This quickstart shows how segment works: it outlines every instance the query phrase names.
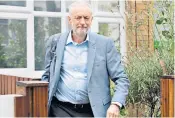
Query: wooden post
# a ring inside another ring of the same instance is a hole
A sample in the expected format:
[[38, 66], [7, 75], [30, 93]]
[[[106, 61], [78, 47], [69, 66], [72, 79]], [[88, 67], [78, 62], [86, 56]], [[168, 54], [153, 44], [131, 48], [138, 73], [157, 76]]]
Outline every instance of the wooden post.
[[[25, 97], [22, 101], [24, 100], [25, 107], [23, 111], [26, 116], [24, 117], [47, 117], [48, 115], [47, 103], [48, 101], [48, 82], [38, 81], [19, 81], [15, 84], [17, 84], [17, 94], [20, 94], [25, 96]], [[20, 104], [20, 100], [18, 100], [16, 104], [16, 108], [15, 113], [16, 113], [16, 117], [22, 117], [17, 114], [21, 114], [19, 108]]]
[[[24, 113], [25, 109], [26, 106], [25, 105], [24, 99], [25, 100], [23, 95], [12, 94], [9, 94], [5, 95], [0, 95], [0, 117], [9, 117], [14, 118], [16, 116], [25, 117], [27, 116], [25, 112]], [[17, 113], [17, 116], [15, 112], [16, 102], [18, 102], [18, 111], [21, 111]]]
[[0, 74], [0, 95], [12, 94], [16, 94], [16, 82], [19, 81], [32, 81], [39, 80], [39, 78], [33, 78], [21, 77], [8, 75], [4, 75]]
[[174, 84], [174, 80], [175, 76], [173, 75], [169, 75], [167, 76], [162, 76], [161, 79], [161, 117], [174, 117], [174, 88], [175, 88]]

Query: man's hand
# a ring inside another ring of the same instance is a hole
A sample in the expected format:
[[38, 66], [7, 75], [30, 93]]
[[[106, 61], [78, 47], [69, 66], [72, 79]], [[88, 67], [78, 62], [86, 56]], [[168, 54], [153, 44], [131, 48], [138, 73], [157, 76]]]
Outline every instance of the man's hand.
[[107, 118], [114, 118], [119, 117], [120, 111], [120, 107], [119, 106], [115, 104], [111, 104], [107, 111]]

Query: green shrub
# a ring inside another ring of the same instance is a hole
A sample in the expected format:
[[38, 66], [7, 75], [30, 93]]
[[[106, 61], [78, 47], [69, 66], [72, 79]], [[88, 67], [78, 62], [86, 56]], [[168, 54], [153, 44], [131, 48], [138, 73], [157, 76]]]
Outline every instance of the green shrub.
[[[128, 64], [126, 67], [126, 72], [130, 81], [130, 86], [129, 93], [127, 101], [127, 103], [136, 104], [142, 104], [146, 105], [148, 109], [147, 110], [145, 113], [145, 116], [149, 116], [152, 117], [152, 116], [156, 117], [160, 115], [160, 76], [164, 75], [163, 74], [162, 68], [160, 64], [160, 61], [159, 56], [154, 53], [154, 54], [151, 55], [147, 57], [143, 57], [138, 55], [133, 56], [128, 59]], [[174, 60], [173, 58], [168, 51], [164, 51], [164, 53], [162, 53], [161, 58], [164, 60], [166, 68], [167, 68], [167, 73], [165, 74], [172, 74], [174, 69]]]

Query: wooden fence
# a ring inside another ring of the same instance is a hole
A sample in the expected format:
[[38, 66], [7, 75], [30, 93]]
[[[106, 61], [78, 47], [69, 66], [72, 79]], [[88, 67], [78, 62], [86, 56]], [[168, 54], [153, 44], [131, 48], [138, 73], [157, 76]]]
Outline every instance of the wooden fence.
[[48, 101], [48, 82], [36, 81], [32, 81], [35, 80], [39, 80], [41, 79], [33, 78], [27, 78], [14, 76], [4, 75], [0, 75], [0, 105], [0, 117], [47, 117], [48, 115], [47, 103]]
[[[0, 75], [0, 93], [1, 95], [10, 94], [14, 94], [23, 95], [15, 97], [14, 102], [14, 116], [17, 117], [47, 117], [47, 111], [48, 91], [48, 83], [46, 82], [36, 81], [32, 81], [31, 82], [32, 78], [25, 78], [13, 76], [4, 75]], [[175, 86], [174, 85], [174, 80], [175, 76], [162, 76], [161, 79], [161, 116], [164, 117], [174, 117], [174, 90]], [[2, 106], [1, 104], [0, 108], [1, 110], [1, 106]]]
[[175, 90], [174, 81], [175, 76], [162, 76], [161, 79], [161, 116], [164, 117], [174, 117], [174, 102], [175, 104], [174, 99], [174, 88]]
[[[18, 82], [17, 83], [17, 94], [23, 95], [24, 96], [20, 99], [18, 99], [14, 102], [16, 103], [15, 108], [15, 116], [18, 117], [47, 117], [48, 115], [47, 103], [48, 99], [48, 84], [47, 82], [37, 81], [20, 81]], [[20, 108], [22, 107], [23, 109]]]
[[0, 74], [0, 95], [12, 94], [16, 94], [16, 82], [19, 81], [28, 81], [37, 80], [41, 80], [38, 78], [39, 79], [35, 78], [31, 78], [21, 77], [16, 76], [4, 75]]

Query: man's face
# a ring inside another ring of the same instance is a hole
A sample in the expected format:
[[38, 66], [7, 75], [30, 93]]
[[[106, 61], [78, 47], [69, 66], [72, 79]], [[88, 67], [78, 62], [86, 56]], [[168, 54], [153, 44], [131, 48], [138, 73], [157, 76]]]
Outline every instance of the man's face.
[[75, 34], [79, 36], [84, 36], [88, 33], [87, 32], [91, 25], [92, 21], [92, 14], [90, 10], [87, 6], [79, 6], [81, 7], [73, 8], [71, 13], [69, 17], [68, 15], [69, 24], [71, 25], [74, 35]]

